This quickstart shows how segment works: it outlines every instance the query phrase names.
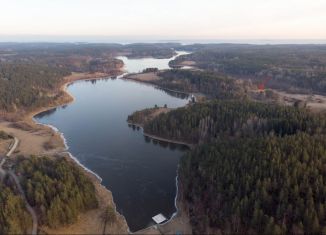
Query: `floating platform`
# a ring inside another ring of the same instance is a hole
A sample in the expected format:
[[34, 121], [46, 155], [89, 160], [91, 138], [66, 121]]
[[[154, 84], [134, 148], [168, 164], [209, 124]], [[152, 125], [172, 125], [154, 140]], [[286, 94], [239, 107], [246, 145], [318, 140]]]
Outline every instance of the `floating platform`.
[[153, 220], [156, 224], [160, 224], [168, 220], [167, 219], [163, 214], [159, 214], [151, 218], [153, 219]]

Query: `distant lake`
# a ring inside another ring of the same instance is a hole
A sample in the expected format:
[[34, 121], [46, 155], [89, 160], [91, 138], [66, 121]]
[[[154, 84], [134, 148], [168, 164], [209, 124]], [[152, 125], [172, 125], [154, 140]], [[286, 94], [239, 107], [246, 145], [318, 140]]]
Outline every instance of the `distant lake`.
[[143, 71], [144, 69], [149, 68], [157, 68], [162, 70], [165, 69], [169, 69], [169, 62], [174, 59], [178, 56], [182, 55], [189, 54], [188, 52], [182, 52], [184, 51], [180, 52], [177, 52], [179, 53], [175, 56], [169, 59], [161, 59], [149, 58], [133, 59], [129, 59], [124, 56], [120, 56], [116, 58], [124, 61], [125, 66], [125, 70], [130, 73], [138, 73]]
[[[131, 231], [135, 231], [147, 227], [151, 222], [151, 217], [162, 212], [168, 219], [175, 212], [176, 180], [177, 167], [180, 158], [186, 149], [180, 146], [154, 141], [144, 137], [141, 131], [134, 128], [129, 127], [126, 121], [128, 115], [135, 111], [157, 105], [161, 106], [165, 105], [174, 108], [186, 105], [188, 101], [187, 97], [176, 96], [151, 86], [127, 80], [110, 78], [105, 80], [82, 81], [76, 82], [68, 87], [68, 91], [75, 97], [75, 101], [71, 104], [41, 113], [34, 117], [38, 122], [53, 125], [63, 133], [69, 147], [69, 151], [85, 166], [103, 179], [102, 184], [112, 191], [117, 210], [125, 216]], [[136, 59], [130, 60], [123, 58], [128, 72], [137, 72], [149, 67], [168, 68], [169, 60], [151, 59]]]

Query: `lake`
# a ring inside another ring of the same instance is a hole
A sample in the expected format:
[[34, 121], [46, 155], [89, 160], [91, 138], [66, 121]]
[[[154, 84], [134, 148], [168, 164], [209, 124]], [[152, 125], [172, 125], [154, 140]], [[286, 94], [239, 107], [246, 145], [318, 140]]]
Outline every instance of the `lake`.
[[176, 56], [173, 57], [169, 59], [163, 59], [147, 58], [133, 59], [129, 59], [124, 56], [120, 56], [116, 58], [122, 60], [123, 60], [125, 65], [125, 68], [126, 72], [131, 73], [138, 73], [143, 71], [144, 69], [149, 68], [157, 68], [161, 70], [166, 69], [170, 69], [169, 65], [168, 65], [170, 61], [175, 59], [177, 56], [189, 54], [188, 52], [180, 51], [178, 51]]
[[[141, 130], [129, 127], [126, 121], [128, 115], [138, 110], [150, 107], [167, 105], [172, 108], [180, 107], [188, 104], [188, 98], [161, 90], [152, 86], [118, 78], [114, 79], [108, 79], [88, 81], [78, 81], [68, 87], [68, 91], [75, 97], [75, 101], [71, 104], [47, 111], [35, 116], [37, 122], [54, 126], [64, 135], [72, 155], [77, 158], [79, 162], [102, 178], [102, 184], [112, 192], [118, 211], [125, 216], [131, 231], [135, 231], [151, 225], [151, 218], [161, 212], [169, 219], [175, 211], [176, 181], [177, 168], [179, 160], [186, 148], [180, 146], [154, 141], [144, 137]], [[127, 72], [137, 72], [149, 67], [168, 68], [168, 59], [137, 59], [129, 60], [120, 56], [124, 60]]]

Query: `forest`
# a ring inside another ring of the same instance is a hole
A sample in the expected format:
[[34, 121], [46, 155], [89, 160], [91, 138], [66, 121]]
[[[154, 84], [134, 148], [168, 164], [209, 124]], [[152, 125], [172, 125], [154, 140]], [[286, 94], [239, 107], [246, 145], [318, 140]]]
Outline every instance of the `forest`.
[[301, 132], [296, 134], [282, 137], [271, 135], [263, 137], [242, 138], [230, 139], [218, 138], [213, 142], [199, 147], [182, 158], [179, 171], [182, 184], [183, 196], [187, 202], [188, 209], [195, 234], [207, 233], [207, 227], [230, 234], [324, 234], [326, 230], [325, 210], [326, 204], [325, 166], [326, 162], [326, 140], [325, 135], [310, 135]]
[[110, 44], [56, 43], [0, 43], [0, 112], [15, 112], [21, 109], [29, 109], [42, 106], [47, 104], [55, 98], [59, 97], [61, 94], [56, 91], [63, 77], [68, 75], [72, 72], [79, 72], [94, 73], [99, 72], [114, 76], [121, 73], [120, 69], [123, 67], [123, 61], [115, 58], [116, 56], [123, 55], [134, 58], [146, 57], [165, 58], [169, 58], [175, 55], [175, 51], [171, 48], [177, 45], [172, 43], [143, 44], [129, 44], [125, 45], [119, 44]]
[[0, 234], [27, 234], [30, 232], [29, 229], [31, 227], [32, 223], [30, 216], [25, 207], [25, 204], [23, 200], [20, 195], [15, 192], [16, 190], [7, 182], [0, 182]]
[[235, 80], [217, 74], [212, 72], [201, 71], [183, 70], [174, 69], [161, 72], [158, 75], [164, 79], [157, 80], [152, 83], [162, 88], [164, 88], [183, 92], [192, 93], [202, 93], [210, 97], [215, 98], [239, 98], [245, 96], [245, 85], [238, 86]]
[[10, 112], [16, 111], [23, 108], [26, 109], [45, 105], [54, 98], [54, 91], [58, 89], [58, 85], [66, 75], [70, 74], [69, 72], [63, 69], [53, 68], [43, 65], [11, 63], [0, 63], [0, 110]]
[[299, 109], [294, 107], [279, 106], [274, 104], [267, 104], [250, 101], [230, 100], [216, 100], [205, 103], [199, 103], [186, 107], [177, 109], [167, 113], [163, 113], [152, 120], [145, 123], [144, 127], [144, 131], [149, 134], [158, 135], [168, 139], [181, 140], [192, 144], [196, 144], [206, 142], [218, 136], [235, 136], [233, 137], [265, 135], [272, 132], [280, 136], [294, 134], [298, 132], [319, 133], [326, 131], [326, 119], [324, 114], [314, 115], [303, 109]]
[[[145, 120], [144, 132], [166, 138], [197, 145], [182, 157], [179, 170], [181, 197], [185, 203], [195, 234], [222, 232], [222, 233], [257, 234], [290, 234], [312, 233], [320, 234], [326, 232], [325, 213], [326, 187], [324, 183], [326, 179], [325, 168], [326, 164], [326, 114], [314, 114], [305, 109], [261, 103], [248, 100], [213, 100], [203, 103], [199, 103], [160, 114], [153, 119]], [[142, 118], [138, 113], [134, 119], [140, 122]]]
[[147, 44], [145, 43], [129, 44], [124, 45], [115, 43], [41, 43], [0, 43], [0, 61], [7, 62], [19, 62], [39, 64], [45, 64], [49, 66], [63, 66], [75, 70], [88, 70], [89, 60], [97, 60], [99, 59], [112, 61], [117, 56], [124, 55], [130, 58], [152, 57], [157, 58], [170, 58], [175, 55], [175, 51], [171, 48], [179, 44], [169, 43], [157, 43]]
[[39, 219], [39, 223], [53, 228], [74, 223], [77, 219], [79, 214], [98, 207], [98, 202], [96, 197], [94, 185], [88, 177], [76, 166], [65, 158], [51, 159], [47, 157], [34, 157], [32, 156], [28, 158], [19, 157], [15, 166], [15, 171], [18, 176], [21, 176], [21, 180], [22, 186], [26, 194], [27, 199], [32, 207], [36, 209]]
[[284, 89], [291, 91], [326, 93], [326, 46], [322, 45], [258, 45], [224, 44], [217, 44], [213, 45], [190, 45], [185, 48], [193, 50], [192, 54], [180, 56], [176, 60], [169, 62], [172, 67], [179, 67], [182, 61], [194, 61], [199, 68], [204, 70], [217, 72], [225, 76], [230, 76], [240, 79], [251, 80], [259, 83], [267, 78], [271, 78], [267, 85], [270, 88]]

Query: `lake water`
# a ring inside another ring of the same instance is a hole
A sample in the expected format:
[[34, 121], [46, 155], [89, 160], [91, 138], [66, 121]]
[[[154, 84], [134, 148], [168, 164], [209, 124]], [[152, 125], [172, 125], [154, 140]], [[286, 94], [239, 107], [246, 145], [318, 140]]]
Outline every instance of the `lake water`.
[[[151, 86], [118, 78], [93, 81], [81, 81], [74, 83], [68, 87], [68, 91], [75, 97], [75, 101], [71, 104], [39, 114], [34, 118], [40, 123], [53, 125], [63, 133], [70, 151], [83, 165], [94, 172], [102, 178], [102, 184], [112, 191], [117, 210], [125, 216], [131, 231], [135, 231], [147, 227], [151, 222], [151, 217], [162, 212], [168, 219], [175, 212], [176, 180], [176, 173], [179, 160], [185, 150], [183, 147], [150, 140], [144, 137], [141, 131], [134, 128], [129, 127], [126, 121], [128, 115], [135, 111], [156, 105], [162, 106], [166, 104], [173, 108], [183, 106], [188, 102], [188, 98], [181, 98]], [[139, 71], [149, 67], [167, 68], [168, 60], [145, 59], [150, 64], [144, 63], [144, 59], [128, 60], [124, 59], [126, 63], [126, 70], [133, 72]], [[137, 61], [139, 61], [139, 65], [137, 69]]]
[[173, 60], [178, 56], [188, 54], [190, 53], [186, 52], [181, 51], [177, 53], [177, 55], [169, 59], [161, 59], [149, 58], [133, 59], [129, 59], [124, 56], [120, 56], [116, 58], [123, 60], [125, 65], [125, 70], [129, 73], [138, 73], [143, 71], [144, 69], [149, 68], [157, 68], [162, 70], [165, 69], [169, 69], [169, 61]]

